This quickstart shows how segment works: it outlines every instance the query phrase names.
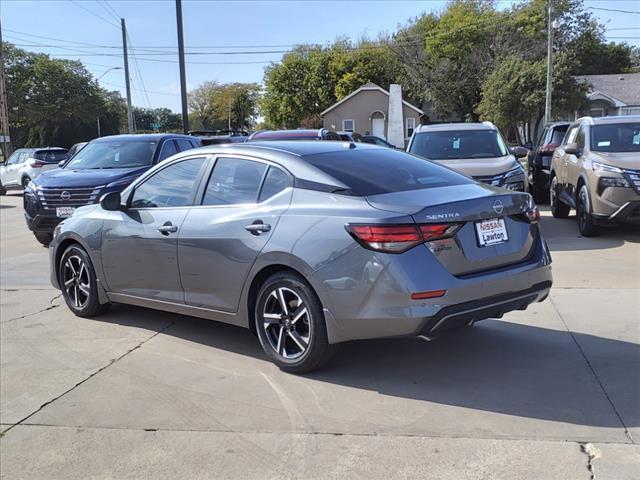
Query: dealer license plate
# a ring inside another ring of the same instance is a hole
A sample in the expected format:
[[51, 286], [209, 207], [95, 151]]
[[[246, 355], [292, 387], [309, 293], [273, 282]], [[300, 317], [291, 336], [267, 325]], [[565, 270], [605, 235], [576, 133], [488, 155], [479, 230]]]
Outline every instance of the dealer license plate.
[[76, 208], [72, 207], [57, 207], [56, 209], [56, 213], [57, 217], [64, 218], [66, 218], [72, 216]]
[[499, 244], [508, 241], [508, 237], [504, 219], [500, 218], [495, 218], [477, 222], [475, 224], [476, 230], [480, 246], [487, 246]]

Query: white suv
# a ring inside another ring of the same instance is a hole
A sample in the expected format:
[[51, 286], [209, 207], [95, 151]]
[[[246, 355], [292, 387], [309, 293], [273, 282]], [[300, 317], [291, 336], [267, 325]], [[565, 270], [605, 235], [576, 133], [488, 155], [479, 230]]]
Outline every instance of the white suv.
[[429, 125], [421, 125], [414, 131], [406, 151], [441, 164], [481, 182], [491, 185], [517, 191], [525, 191], [525, 171], [516, 158], [526, 157], [528, 150], [523, 147], [515, 147], [511, 150], [505, 143], [497, 127], [489, 122], [481, 123], [456, 123]]
[[66, 149], [58, 147], [49, 147], [47, 148], [25, 148], [16, 150], [0, 167], [0, 195], [4, 195], [8, 189], [23, 189], [32, 180], [45, 171], [58, 167], [59, 162], [68, 158]]

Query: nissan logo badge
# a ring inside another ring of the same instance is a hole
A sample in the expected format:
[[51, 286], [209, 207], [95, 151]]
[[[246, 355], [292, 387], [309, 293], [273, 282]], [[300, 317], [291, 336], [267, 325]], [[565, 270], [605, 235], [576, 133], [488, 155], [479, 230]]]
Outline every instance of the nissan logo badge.
[[[67, 191], [63, 191], [60, 195], [61, 199], [67, 201], [71, 199], [71, 193]], [[495, 208], [495, 203], [494, 205], [494, 210]]]
[[493, 209], [495, 213], [499, 215], [502, 214], [503, 210], [504, 210], [504, 206], [501, 200], [496, 200], [493, 204]]

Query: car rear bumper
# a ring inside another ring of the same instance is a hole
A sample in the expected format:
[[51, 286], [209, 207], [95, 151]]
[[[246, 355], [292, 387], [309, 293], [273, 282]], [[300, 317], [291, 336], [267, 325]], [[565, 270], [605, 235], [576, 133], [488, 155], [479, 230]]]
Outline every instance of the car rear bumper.
[[[455, 276], [448, 272], [426, 248], [417, 248], [396, 256], [387, 266], [377, 258], [366, 263], [371, 264], [377, 260], [379, 273], [371, 276], [371, 267], [360, 280], [350, 277], [351, 282], [340, 282], [324, 279], [322, 283], [330, 286], [329, 290], [323, 290], [316, 276], [313, 283], [324, 305], [329, 341], [335, 343], [351, 340], [392, 337], [431, 336], [446, 330], [489, 318], [500, 317], [510, 311], [524, 309], [532, 303], [545, 300], [552, 285], [551, 258], [543, 239], [539, 234], [531, 256], [522, 262], [474, 274]], [[415, 292], [428, 292], [442, 289], [447, 291], [442, 297], [420, 300], [411, 300], [411, 294]], [[352, 260], [345, 257], [342, 262], [353, 264]]]

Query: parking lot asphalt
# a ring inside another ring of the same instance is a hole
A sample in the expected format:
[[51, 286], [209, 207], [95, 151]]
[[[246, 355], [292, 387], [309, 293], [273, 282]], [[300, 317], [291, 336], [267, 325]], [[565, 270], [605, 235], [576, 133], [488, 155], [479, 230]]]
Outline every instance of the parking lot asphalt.
[[265, 478], [638, 479], [640, 474], [640, 231], [629, 228], [612, 230], [595, 239], [580, 238], [574, 219], [557, 221], [544, 211], [542, 224], [553, 258], [554, 286], [549, 299], [522, 312], [515, 312], [429, 341], [418, 339], [375, 340], [344, 344], [328, 368], [304, 377], [282, 373], [265, 358], [256, 339], [247, 330], [199, 319], [119, 305], [98, 319], [82, 319], [70, 314], [58, 292], [49, 285], [48, 251], [37, 243], [23, 222], [20, 194], [11, 194], [0, 199], [0, 477], [5, 478]]

